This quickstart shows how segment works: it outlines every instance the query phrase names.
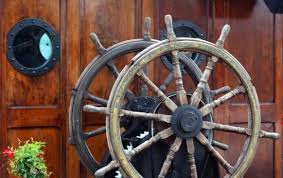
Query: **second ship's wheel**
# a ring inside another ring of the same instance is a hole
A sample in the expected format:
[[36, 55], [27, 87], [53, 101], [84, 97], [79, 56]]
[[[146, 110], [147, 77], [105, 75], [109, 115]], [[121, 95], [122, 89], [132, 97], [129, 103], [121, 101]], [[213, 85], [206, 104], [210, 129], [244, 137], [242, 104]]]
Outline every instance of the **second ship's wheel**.
[[[96, 83], [94, 82], [100, 72], [106, 69], [110, 70], [114, 80], [118, 80], [121, 75], [115, 64], [117, 64], [119, 57], [128, 54], [138, 52], [157, 42], [157, 40], [150, 39], [149, 34], [149, 17], [145, 22], [145, 28], [144, 39], [135, 39], [122, 42], [106, 49], [101, 45], [97, 37], [94, 33], [91, 36], [97, 47], [99, 52], [99, 54], [86, 68], [79, 79], [74, 90], [70, 106], [70, 138], [69, 142], [76, 148], [82, 162], [93, 175], [109, 177], [114, 177], [115, 171], [113, 172], [106, 168], [101, 168], [107, 164], [112, 159], [111, 156], [106, 156], [101, 162], [90, 150], [91, 147], [97, 148], [98, 145], [90, 145], [89, 139], [100, 137], [105, 133], [105, 127], [100, 127], [94, 130], [88, 131], [84, 130], [85, 114], [84, 110], [88, 112], [91, 111], [100, 112], [108, 114], [105, 108], [109, 101], [112, 99], [107, 96], [103, 98], [92, 91], [92, 86], [100, 87], [100, 83]], [[125, 100], [122, 107], [132, 111], [136, 111], [148, 113], [152, 112], [157, 106], [159, 99], [155, 97], [139, 96], [135, 96], [133, 92], [129, 89], [126, 93]], [[135, 138], [139, 137], [139, 133], [145, 131], [143, 124], [136, 119], [133, 123], [128, 124], [124, 122], [120, 122], [121, 126], [124, 130], [122, 140], [132, 140], [126, 143], [131, 144], [135, 141], [142, 142], [142, 138]], [[201, 76], [201, 72], [196, 64], [185, 56], [179, 61], [184, 65], [187, 72], [186, 73], [190, 74], [195, 84], [199, 82]], [[217, 166], [207, 166], [212, 159], [207, 157], [207, 152], [201, 153], [206, 160], [199, 163], [204, 167], [209, 167], [212, 172], [218, 173]], [[173, 79], [172, 74], [171, 72], [160, 87], [164, 92]], [[208, 88], [206, 88], [202, 100], [203, 103], [209, 103], [211, 100], [211, 94]], [[223, 149], [223, 145], [213, 140], [211, 132], [207, 132], [210, 142]], [[212, 121], [211, 115], [207, 115], [207, 120]], [[126, 116], [126, 121], [131, 121], [130, 116]], [[124, 149], [128, 146], [124, 144]], [[111, 147], [109, 147], [109, 151], [111, 152]], [[100, 168], [103, 170], [97, 171]]]
[[[170, 143], [170, 147], [159, 172], [158, 177], [163, 178], [170, 172], [172, 164], [182, 145], [186, 146], [187, 157], [186, 168], [192, 178], [200, 177], [197, 170], [196, 157], [196, 144], [201, 144], [220, 164], [226, 172], [226, 177], [242, 177], [246, 172], [254, 157], [258, 138], [263, 137], [276, 139], [280, 136], [275, 133], [270, 133], [260, 129], [260, 108], [258, 98], [254, 87], [248, 74], [240, 63], [230, 54], [222, 48], [225, 39], [230, 28], [228, 25], [224, 26], [220, 37], [215, 45], [204, 40], [188, 38], [176, 38], [172, 28], [172, 21], [171, 16], [166, 16], [165, 21], [168, 33], [168, 39], [157, 43], [149, 47], [134, 57], [131, 65], [125, 68], [116, 81], [112, 90], [109, 104], [108, 102], [109, 114], [106, 124], [109, 147], [113, 149], [113, 155], [116, 159], [104, 168], [107, 169], [120, 166], [125, 174], [131, 178], [139, 178], [144, 177], [135, 167], [130, 161], [143, 152], [160, 142], [165, 142]], [[169, 111], [165, 113], [159, 112], [150, 114], [141, 112], [133, 113], [122, 108], [126, 92], [128, 87], [135, 77], [141, 79]], [[123, 115], [139, 116], [138, 118], [146, 119], [151, 121], [158, 125], [162, 124], [164, 126], [154, 132], [151, 137], [146, 140], [129, 151], [125, 151], [121, 139], [120, 120]], [[211, 114], [216, 108], [237, 95], [242, 95], [246, 98], [249, 108], [248, 127], [241, 127], [228, 125], [205, 120], [205, 116]], [[168, 52], [172, 53], [174, 69], [173, 69], [176, 87], [176, 102], [163, 91], [142, 71], [143, 67]], [[238, 84], [235, 88], [211, 102], [204, 105], [200, 105], [201, 99], [211, 73], [216, 63], [222, 64], [230, 70], [237, 77]], [[186, 82], [183, 80], [179, 64], [180, 56], [184, 51], [192, 51], [201, 53], [208, 56], [208, 62], [199, 82], [192, 95], [189, 99], [182, 83]], [[208, 130], [216, 130], [244, 135], [246, 139], [240, 155], [234, 164], [230, 164], [215, 148], [209, 141], [204, 132]]]

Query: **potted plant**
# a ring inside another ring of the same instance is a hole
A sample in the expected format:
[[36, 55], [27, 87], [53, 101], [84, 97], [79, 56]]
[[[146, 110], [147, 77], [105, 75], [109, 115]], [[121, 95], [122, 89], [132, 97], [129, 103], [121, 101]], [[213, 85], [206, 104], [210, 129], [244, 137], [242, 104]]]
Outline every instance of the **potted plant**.
[[43, 149], [47, 143], [43, 142], [35, 141], [31, 139], [23, 143], [22, 145], [20, 141], [17, 147], [13, 148], [14, 147], [9, 147], [3, 151], [2, 155], [8, 159], [8, 169], [9, 173], [20, 178], [48, 178], [51, 174], [47, 169], [46, 163], [43, 157], [44, 153]]

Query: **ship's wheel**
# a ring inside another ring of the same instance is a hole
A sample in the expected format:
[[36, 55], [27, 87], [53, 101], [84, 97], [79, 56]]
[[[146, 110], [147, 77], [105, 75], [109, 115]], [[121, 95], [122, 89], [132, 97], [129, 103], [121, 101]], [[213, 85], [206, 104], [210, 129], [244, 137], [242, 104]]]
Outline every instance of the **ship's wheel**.
[[[275, 139], [280, 136], [276, 133], [272, 133], [261, 130], [260, 126], [261, 122], [260, 108], [257, 94], [250, 77], [242, 65], [229, 53], [223, 49], [223, 43], [230, 29], [229, 25], [225, 25], [218, 40], [215, 44], [200, 39], [186, 38], [176, 38], [172, 26], [172, 20], [170, 15], [166, 15], [165, 22], [167, 27], [168, 39], [155, 43], [138, 54], [132, 59], [132, 63], [125, 67], [117, 79], [112, 89], [107, 107], [103, 108], [86, 105], [85, 109], [91, 112], [103, 111], [107, 116], [106, 128], [109, 146], [114, 160], [96, 172], [103, 173], [115, 168], [120, 167], [127, 176], [131, 178], [137, 178], [146, 177], [136, 167], [132, 162], [136, 157], [160, 143], [166, 143], [170, 145], [167, 153], [162, 162], [161, 167], [156, 177], [163, 178], [170, 174], [174, 165], [173, 162], [182, 148], [186, 149], [186, 160], [183, 164], [186, 172], [193, 178], [200, 177], [199, 170], [197, 152], [196, 146], [201, 145], [209, 154], [215, 158], [226, 172], [225, 177], [242, 177], [249, 167], [255, 155], [258, 138], [263, 137]], [[123, 105], [128, 88], [135, 78], [137, 78], [144, 82], [152, 93], [159, 99], [165, 109], [157, 109], [155, 113], [135, 112], [124, 109]], [[234, 97], [237, 97], [241, 95], [246, 98], [249, 109], [247, 120], [249, 126], [245, 127], [233, 126], [221, 123], [216, 123], [211, 120], [207, 120], [206, 116], [211, 115], [216, 108]], [[173, 66], [176, 99], [171, 98], [166, 92], [161, 90], [158, 86], [150, 77], [146, 75], [142, 69], [166, 53], [171, 53], [173, 57]], [[214, 147], [205, 132], [215, 130], [239, 134], [244, 135], [246, 139], [240, 155], [234, 164], [229, 163]], [[223, 65], [233, 73], [236, 77], [237, 85], [219, 97], [202, 105], [201, 101], [208, 84], [208, 80], [213, 70], [216, 63]], [[182, 59], [182, 54], [187, 52], [197, 52], [206, 55], [208, 59], [207, 64], [190, 98], [184, 86], [185, 81], [180, 68], [180, 62]], [[152, 123], [152, 128], [151, 136], [130, 150], [125, 150], [122, 141], [121, 134], [122, 136], [121, 121], [125, 115], [136, 119], [147, 120]]]

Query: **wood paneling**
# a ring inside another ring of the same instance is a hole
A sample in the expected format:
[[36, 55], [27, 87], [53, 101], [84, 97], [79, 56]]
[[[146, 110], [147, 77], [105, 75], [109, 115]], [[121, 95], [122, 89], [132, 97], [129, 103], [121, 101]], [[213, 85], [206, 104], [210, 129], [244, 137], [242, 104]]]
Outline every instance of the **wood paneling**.
[[[60, 82], [60, 65], [56, 65], [50, 72], [45, 75], [40, 76], [36, 77], [28, 77], [23, 75], [18, 72], [8, 63], [6, 63], [7, 76], [5, 79], [8, 84], [8, 89], [6, 95], [6, 101], [8, 106], [27, 106], [54, 105], [58, 105], [60, 95], [59, 90], [61, 84]], [[58, 0], [45, 1], [41, 0], [37, 1], [30, 0], [28, 1], [5, 1], [5, 10], [4, 17], [10, 20], [5, 21], [4, 30], [4, 35], [6, 38], [7, 33], [11, 28], [14, 25], [21, 19], [29, 17], [40, 18], [44, 20], [50, 24], [54, 27], [56, 31], [60, 31], [60, 1]], [[50, 9], [52, 9], [52, 15], [49, 14], [51, 13]], [[4, 56], [6, 52], [5, 49], [3, 54]], [[46, 81], [53, 81], [49, 83]]]
[[274, 42], [274, 27], [273, 14], [269, 12], [269, 10], [263, 1], [257, 1], [253, 0], [249, 1], [242, 1], [244, 0], [237, 1], [229, 0], [229, 6], [226, 10], [228, 14], [227, 20], [231, 27], [231, 32], [229, 36], [226, 47], [229, 51], [234, 56], [240, 61], [250, 75], [258, 93], [259, 99], [262, 102], [274, 102], [274, 50], [273, 46]]
[[[231, 31], [225, 44], [225, 48], [240, 61], [250, 75], [257, 90], [261, 106], [262, 124], [262, 128], [266, 130], [281, 132], [281, 127], [279, 123], [280, 118], [279, 113], [282, 113], [282, 83], [282, 19], [270, 13], [263, 0], [239, 1], [228, 0], [202, 1], [179, 1], [160, 0], [156, 4], [156, 17], [159, 21], [155, 24], [156, 32], [155, 34], [158, 38], [160, 29], [164, 29], [164, 14], [172, 14], [174, 20], [184, 19], [189, 20], [198, 25], [206, 32], [209, 41], [214, 42], [216, 41], [223, 25], [227, 23], [231, 25]], [[281, 142], [276, 142], [266, 139], [260, 139], [257, 153], [254, 161], [247, 173], [244, 177], [281, 177], [282, 172], [279, 165], [282, 165], [281, 150]], [[247, 124], [248, 114], [248, 109], [245, 98], [238, 97], [230, 102], [218, 108], [214, 115], [215, 121], [228, 124], [243, 125]], [[218, 88], [225, 85], [236, 86], [236, 81], [231, 72], [220, 65], [216, 65], [211, 82], [211, 88]], [[234, 134], [225, 134], [217, 132], [215, 137], [225, 143], [229, 143], [231, 147], [227, 153], [221, 152], [229, 159], [236, 159], [243, 141], [243, 137], [238, 139]], [[162, 81], [162, 77], [166, 73], [160, 73], [159, 69], [155, 74], [157, 81]], [[155, 67], [163, 64], [156, 62]]]
[[47, 143], [46, 147], [44, 149], [45, 153], [44, 157], [47, 162], [48, 170], [52, 172], [52, 177], [56, 178], [61, 177], [61, 170], [63, 165], [61, 163], [61, 159], [60, 152], [62, 145], [62, 141], [60, 138], [60, 132], [58, 129], [54, 128], [31, 128], [29, 129], [13, 129], [9, 131], [8, 136], [8, 144], [11, 145], [15, 146], [18, 144], [18, 140], [24, 141], [33, 138], [34, 140], [43, 141]]
[[[231, 30], [225, 48], [240, 61], [250, 75], [255, 86], [258, 94], [261, 106], [262, 125], [262, 129], [274, 131], [277, 126], [278, 115], [276, 113], [276, 108], [281, 105], [276, 99], [275, 92], [276, 70], [283, 68], [275, 65], [276, 60], [274, 50], [278, 45], [281, 46], [274, 38], [276, 26], [275, 20], [275, 16], [268, 10], [263, 1], [257, 1], [216, 1], [215, 5], [216, 12], [214, 17], [217, 23], [227, 23], [231, 25]], [[265, 139], [260, 139], [256, 156], [254, 161], [250, 168], [249, 168], [245, 177], [281, 177], [280, 171], [274, 171], [278, 161], [282, 159], [280, 157], [275, 157], [281, 150], [281, 148], [275, 146], [275, 142]], [[228, 113], [225, 118], [227, 123], [239, 125], [247, 122], [248, 114], [248, 107], [244, 104], [244, 99], [239, 97], [228, 104], [227, 105], [226, 109]], [[225, 68], [224, 73], [217, 71], [213, 78], [217, 82], [224, 83], [235, 86], [235, 80], [230, 73]], [[241, 145], [241, 139], [238, 139], [235, 135], [225, 134], [223, 140], [230, 143], [231, 147]], [[232, 157], [237, 155], [235, 150], [229, 150], [224, 156]], [[214, 36], [217, 37], [218, 33]]]
[[[142, 15], [146, 15], [151, 12], [151, 8], [146, 8], [153, 3], [151, 1], [131, 0], [120, 1], [110, 0], [103, 1], [83, 0], [72, 0], [72, 3], [69, 2], [67, 12], [69, 21], [68, 34], [68, 59], [71, 59], [68, 65], [68, 91], [69, 95], [71, 90], [79, 76], [79, 75], [89, 63], [97, 54], [96, 48], [90, 39], [89, 36], [91, 32], [96, 32], [103, 46], [108, 47], [121, 41], [134, 38], [138, 35], [141, 37], [140, 32], [142, 32], [136, 29], [142, 29]], [[96, 95], [104, 98], [108, 98], [113, 84], [115, 80], [108, 70], [103, 69], [97, 76], [90, 87], [90, 92]], [[92, 177], [83, 166], [79, 164], [78, 160], [72, 157], [75, 153], [73, 148], [68, 147], [69, 152], [68, 159], [68, 171], [69, 177], [73, 175], [79, 175], [79, 177]], [[104, 116], [100, 116], [96, 114], [86, 114], [84, 117], [84, 130], [90, 130], [105, 124], [104, 123]], [[89, 145], [95, 157], [102, 158], [101, 150], [106, 147], [105, 137], [103, 137], [88, 140]], [[125, 56], [115, 63], [120, 69], [133, 57], [131, 56]], [[74, 71], [70, 70], [75, 66]], [[77, 169], [73, 169], [74, 166]]]
[[[189, 20], [201, 27], [209, 41], [215, 42], [223, 25], [228, 22], [232, 27], [225, 48], [238, 59], [248, 71], [257, 90], [261, 104], [263, 128], [267, 130], [281, 132], [280, 119], [281, 121], [283, 103], [282, 99], [283, 79], [282, 49], [283, 39], [282, 33], [283, 27], [283, 18], [279, 15], [274, 15], [270, 13], [262, 0], [237, 0], [155, 0], [126, 0], [122, 1], [110, 0], [20, 0], [0, 0], [0, 14], [2, 19], [0, 29], [0, 74], [0, 113], [1, 133], [0, 149], [17, 142], [17, 138], [26, 139], [33, 137], [47, 142], [47, 161], [50, 168], [53, 173], [52, 177], [60, 178], [71, 177], [91, 177], [84, 167], [79, 163], [79, 159], [74, 149], [66, 143], [68, 132], [68, 108], [72, 89], [82, 71], [97, 53], [95, 47], [89, 37], [90, 32], [96, 32], [105, 48], [126, 39], [141, 37], [144, 17], [148, 16], [152, 17], [152, 34], [158, 39], [160, 31], [164, 29], [164, 14], [172, 14], [174, 21], [181, 20]], [[37, 77], [29, 77], [22, 75], [11, 66], [6, 57], [6, 34], [14, 24], [25, 17], [41, 18], [51, 24], [60, 35], [62, 47], [60, 59], [53, 69], [45, 75]], [[263, 138], [259, 143], [258, 150], [255, 160], [245, 177], [282, 177], [282, 147], [281, 142], [274, 142]], [[215, 114], [216, 121], [229, 124], [246, 125], [247, 107], [244, 103], [244, 99], [240, 97], [220, 107]], [[108, 71], [104, 71], [94, 80], [101, 86], [91, 85], [91, 92], [103, 97], [108, 97], [113, 81]], [[225, 85], [235, 85], [235, 80], [229, 81], [232, 77], [230, 72], [219, 65], [217, 65], [210, 84], [213, 89]], [[216, 137], [225, 143], [231, 144], [232, 149], [228, 152], [223, 154], [232, 160], [236, 157], [243, 138], [235, 139], [235, 135], [216, 133]], [[86, 131], [104, 125], [103, 118], [96, 115], [86, 115], [84, 124]], [[149, 74], [157, 83], [161, 83], [168, 71], [155, 70], [162, 64], [158, 61], [149, 66]], [[103, 137], [88, 141], [90, 145], [94, 144], [102, 150], [106, 145]], [[120, 68], [133, 56], [128, 56], [117, 63]], [[90, 147], [95, 156], [102, 156], [94, 147]], [[7, 177], [6, 171], [2, 169], [0, 173], [0, 177]]]
[[[66, 128], [65, 123], [66, 118], [64, 113], [66, 112], [65, 97], [66, 86], [65, 82], [66, 72], [65, 68], [66, 64], [65, 57], [65, 23], [64, 18], [66, 17], [65, 12], [65, 1], [55, 0], [46, 1], [42, 0], [35, 1], [33, 0], [26, 0], [24, 1], [1, 1], [3, 13], [1, 17], [6, 20], [1, 21], [1, 39], [3, 39], [3, 43], [1, 46], [1, 81], [2, 79], [1, 94], [2, 98], [1, 105], [2, 110], [1, 115], [1, 129], [4, 134], [1, 134], [1, 151], [8, 145], [17, 143], [18, 138], [24, 141], [32, 137], [36, 140], [44, 141], [47, 143], [46, 152], [46, 157], [49, 170], [53, 172], [51, 177], [61, 178], [66, 177], [64, 164], [65, 160], [65, 147], [63, 143], [65, 143]], [[55, 30], [60, 34], [61, 42], [61, 56], [59, 60], [51, 71], [41, 76], [31, 77], [23, 75], [14, 69], [8, 61], [6, 57], [6, 36], [10, 29], [20, 20], [25, 18], [40, 18], [53, 26]], [[1, 177], [8, 177], [6, 169], [1, 169]]]

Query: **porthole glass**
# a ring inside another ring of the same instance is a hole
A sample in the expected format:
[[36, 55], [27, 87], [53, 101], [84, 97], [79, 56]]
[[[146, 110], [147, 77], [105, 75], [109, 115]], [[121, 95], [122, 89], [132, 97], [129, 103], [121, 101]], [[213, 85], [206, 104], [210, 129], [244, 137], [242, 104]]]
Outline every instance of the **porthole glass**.
[[41, 20], [37, 19], [26, 19], [21, 21], [13, 27], [10, 31], [8, 35], [7, 42], [7, 56], [13, 66], [19, 71], [24, 74], [29, 75], [40, 75], [50, 70], [58, 59], [60, 52], [60, 47], [59, 38], [57, 34], [51, 26]]
[[40, 53], [44, 58], [46, 61], [50, 60], [52, 53], [53, 49], [52, 48], [52, 43], [50, 37], [46, 34], [48, 33], [44, 33], [40, 38], [39, 45]]

